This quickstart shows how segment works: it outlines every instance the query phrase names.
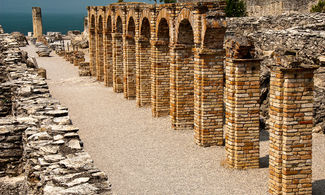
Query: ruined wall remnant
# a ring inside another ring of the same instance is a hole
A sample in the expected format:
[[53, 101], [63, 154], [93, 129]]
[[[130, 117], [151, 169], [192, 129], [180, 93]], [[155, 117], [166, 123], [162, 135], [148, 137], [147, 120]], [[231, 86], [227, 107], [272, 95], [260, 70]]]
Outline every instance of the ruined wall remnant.
[[32, 9], [33, 25], [33, 37], [39, 39], [41, 36], [42, 38], [43, 33], [42, 26], [42, 19], [41, 8], [39, 7], [33, 7]]
[[246, 2], [246, 7], [248, 16], [261, 16], [276, 15], [280, 15], [284, 13], [309, 13], [312, 6], [316, 4], [319, 0], [244, 0], [245, 4]]
[[[11, 112], [1, 116], [0, 123], [0, 194], [85, 194], [110, 194], [111, 187], [108, 181], [106, 174], [97, 169], [88, 153], [84, 151], [83, 146], [78, 134], [78, 128], [73, 126], [68, 114], [68, 109], [52, 98], [46, 82], [44, 78], [38, 75], [40, 70], [27, 64], [23, 54], [24, 52], [19, 49], [19, 45], [14, 36], [7, 34], [0, 34], [0, 66], [1, 70], [0, 77], [0, 93], [3, 94], [10, 88], [10, 96], [12, 103], [10, 107]], [[4, 98], [0, 95], [0, 100]]]
[[[280, 15], [286, 13], [310, 13], [310, 8], [311, 10], [312, 6], [317, 4], [318, 0], [241, 0], [244, 1], [246, 6], [247, 16], [252, 16], [256, 17], [265, 16], [273, 16]], [[179, 3], [194, 2], [211, 2], [215, 0], [178, 0]]]

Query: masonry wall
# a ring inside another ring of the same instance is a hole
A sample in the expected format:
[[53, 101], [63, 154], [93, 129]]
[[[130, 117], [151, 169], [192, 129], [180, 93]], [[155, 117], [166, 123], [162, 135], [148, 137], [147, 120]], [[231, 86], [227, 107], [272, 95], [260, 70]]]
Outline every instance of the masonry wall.
[[110, 194], [111, 187], [105, 174], [95, 167], [89, 154], [84, 151], [82, 143], [77, 132], [79, 129], [73, 125], [68, 115], [68, 108], [64, 107], [56, 100], [52, 98], [46, 82], [44, 78], [38, 75], [39, 69], [27, 64], [22, 58], [22, 51], [18, 48], [18, 44], [13, 37], [7, 34], [0, 34], [0, 60], [1, 66], [6, 68], [0, 74], [6, 74], [10, 81], [0, 83], [0, 93], [11, 84], [12, 112], [8, 115], [0, 118], [0, 182], [1, 194]]

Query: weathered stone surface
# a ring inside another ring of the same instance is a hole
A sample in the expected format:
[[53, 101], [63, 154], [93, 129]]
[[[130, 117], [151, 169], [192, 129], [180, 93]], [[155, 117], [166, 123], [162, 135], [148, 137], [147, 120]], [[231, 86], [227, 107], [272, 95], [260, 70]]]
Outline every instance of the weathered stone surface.
[[[68, 109], [60, 104], [59, 101], [52, 99], [46, 83], [43, 78], [39, 76], [35, 67], [30, 67], [26, 65], [26, 58], [18, 48], [17, 42], [10, 36], [0, 34], [0, 54], [0, 91], [5, 96], [0, 96], [0, 100], [9, 99], [8, 104], [4, 104], [0, 105], [0, 113], [2, 117], [0, 121], [0, 194], [94, 194], [110, 194], [110, 185], [107, 181], [107, 176], [97, 175], [92, 174], [99, 172], [94, 166], [93, 162], [88, 154], [83, 149], [81, 142], [77, 133], [79, 129], [71, 125], [71, 121], [68, 115]], [[15, 176], [20, 175], [22, 176], [10, 179], [2, 179], [6, 175]]]

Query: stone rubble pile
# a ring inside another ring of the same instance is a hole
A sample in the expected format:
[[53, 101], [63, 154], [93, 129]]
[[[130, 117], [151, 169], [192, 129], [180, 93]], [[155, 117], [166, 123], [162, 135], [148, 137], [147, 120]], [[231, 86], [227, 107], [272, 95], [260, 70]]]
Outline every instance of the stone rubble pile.
[[41, 43], [40, 41], [38, 45], [37, 43], [36, 45], [38, 49], [36, 52], [37, 53], [39, 57], [49, 57], [50, 53], [51, 53], [51, 49], [47, 46], [46, 45]]
[[[280, 64], [286, 68], [294, 68], [297, 66], [312, 67], [316, 65], [323, 65], [320, 59], [325, 55], [325, 13], [314, 13], [312, 14], [286, 14], [275, 16], [264, 16], [259, 18], [255, 17], [231, 18], [227, 18], [227, 37], [238, 36], [244, 36], [251, 40], [254, 44], [255, 50], [255, 58], [264, 59], [261, 63], [261, 72], [260, 76], [261, 90], [261, 120], [263, 127], [269, 117], [268, 112], [270, 73], [270, 68], [278, 63], [275, 56], [281, 53], [294, 58], [294, 63], [288, 64], [284, 63]], [[314, 129], [315, 132], [325, 131], [325, 81], [325, 72], [322, 67], [315, 72], [314, 81], [315, 88], [314, 103], [314, 115], [316, 127]]]
[[0, 35], [0, 48], [2, 52], [0, 53], [1, 80], [0, 89], [2, 94], [7, 91], [9, 86], [12, 90], [8, 93], [10, 97], [0, 96], [1, 103], [5, 99], [11, 99], [12, 103], [7, 105], [11, 112], [0, 112], [4, 115], [0, 121], [0, 187], [1, 194], [95, 194], [110, 194], [111, 187], [105, 174], [95, 167], [91, 158], [88, 153], [84, 151], [83, 144], [78, 135], [78, 128], [73, 126], [68, 114], [68, 109], [52, 98], [46, 82], [43, 78], [38, 76], [37, 68], [31, 67], [24, 63], [22, 53], [18, 47], [18, 43], [14, 44], [8, 40], [14, 40], [13, 36], [6, 35]]

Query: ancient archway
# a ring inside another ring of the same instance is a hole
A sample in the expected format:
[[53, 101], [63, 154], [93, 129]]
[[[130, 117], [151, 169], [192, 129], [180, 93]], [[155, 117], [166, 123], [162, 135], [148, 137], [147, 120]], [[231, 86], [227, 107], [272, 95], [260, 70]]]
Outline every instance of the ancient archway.
[[110, 87], [113, 86], [113, 68], [112, 49], [112, 27], [111, 16], [108, 16], [107, 19], [105, 35], [105, 51], [104, 76], [104, 81], [105, 85]]
[[150, 37], [151, 39], [150, 32], [150, 24], [149, 20], [146, 17], [142, 20], [140, 28], [139, 47], [139, 58], [137, 66], [137, 76], [136, 81], [137, 85], [137, 98], [136, 98], [138, 107], [139, 106], [143, 106], [149, 104], [150, 104], [151, 99], [151, 50]]
[[155, 57], [156, 61], [154, 63], [153, 77], [154, 79], [153, 83], [152, 98], [152, 106], [153, 116], [157, 116], [156, 117], [168, 115], [170, 111], [170, 61], [169, 44], [170, 40], [169, 33], [169, 26], [167, 21], [164, 17], [159, 21], [158, 28], [157, 37], [157, 41], [155, 44]]
[[96, 51], [97, 59], [97, 63], [96, 61], [97, 69], [96, 67], [97, 71], [96, 76], [97, 76], [97, 80], [102, 81], [104, 80], [104, 43], [103, 26], [103, 18], [100, 14], [98, 21], [97, 38], [97, 53]]
[[173, 128], [178, 130], [185, 129], [192, 129], [194, 125], [194, 56], [193, 52], [194, 44], [194, 37], [193, 30], [191, 24], [188, 19], [181, 20], [176, 36], [177, 38], [175, 48], [175, 61], [172, 66], [171, 75], [171, 102], [172, 106], [171, 111], [172, 124]]
[[113, 67], [113, 90], [118, 93], [122, 93], [123, 91], [123, 36], [123, 27], [122, 20], [120, 16], [117, 16], [116, 23], [116, 27], [115, 32], [113, 38], [113, 62], [114, 60]]
[[124, 94], [125, 98], [130, 99], [135, 99], [136, 95], [136, 54], [135, 33], [135, 23], [133, 17], [130, 17], [128, 22], [127, 25], [127, 31], [125, 43], [125, 49], [126, 63], [124, 66]]

